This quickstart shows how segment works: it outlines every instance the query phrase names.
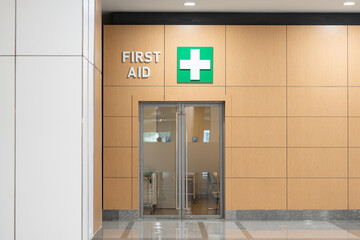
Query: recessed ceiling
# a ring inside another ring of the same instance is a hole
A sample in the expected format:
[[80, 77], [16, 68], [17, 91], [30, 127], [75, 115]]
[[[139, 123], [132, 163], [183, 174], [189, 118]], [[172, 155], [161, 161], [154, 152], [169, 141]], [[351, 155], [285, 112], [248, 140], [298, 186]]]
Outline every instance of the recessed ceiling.
[[[343, 6], [345, 1], [337, 0], [192, 0], [142, 0], [103, 0], [103, 12], [119, 12], [123, 11], [130, 12], [360, 12], [360, 0], [355, 0], [356, 5], [352, 6]], [[197, 6], [189, 7], [183, 6], [185, 2], [195, 2]]]

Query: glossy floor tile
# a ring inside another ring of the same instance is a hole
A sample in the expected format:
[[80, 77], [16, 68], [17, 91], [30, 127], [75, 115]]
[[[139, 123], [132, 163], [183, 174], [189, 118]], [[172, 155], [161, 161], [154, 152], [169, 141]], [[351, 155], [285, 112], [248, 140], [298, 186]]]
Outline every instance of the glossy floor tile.
[[250, 239], [273, 240], [279, 239], [304, 240], [320, 239], [337, 240], [360, 239], [360, 221], [236, 221], [214, 220], [141, 220], [137, 221], [104, 222], [103, 227], [95, 236], [94, 240], [127, 239]]

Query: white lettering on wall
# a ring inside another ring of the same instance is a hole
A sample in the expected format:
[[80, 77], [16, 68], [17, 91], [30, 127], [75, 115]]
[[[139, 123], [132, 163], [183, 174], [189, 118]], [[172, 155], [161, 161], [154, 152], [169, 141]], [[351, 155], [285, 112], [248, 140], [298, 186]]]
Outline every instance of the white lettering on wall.
[[126, 61], [127, 58], [128, 60], [130, 52], [129, 52], [126, 51], [122, 53], [122, 62], [125, 63]]
[[153, 53], [149, 52], [146, 52], [145, 55], [145, 61], [146, 63], [150, 63], [152, 61], [152, 57], [151, 54]]
[[131, 78], [148, 78], [150, 76], [150, 72], [151, 72], [149, 67], [138, 67], [136, 71], [135, 70], [133, 67], [130, 67], [129, 72], [128, 70], [127, 78], [133, 77]]
[[143, 67], [142, 76], [142, 78], [148, 78], [150, 75], [150, 68], [148, 67]]
[[[131, 63], [143, 63], [147, 64], [152, 62], [154, 58], [155, 59], [155, 63], [159, 63], [159, 57], [162, 53], [159, 51], [154, 51], [152, 52], [148, 51], [144, 53], [145, 52], [139, 51], [123, 51], [122, 54], [122, 63], [126, 63], [127, 61]], [[149, 78], [151, 74], [151, 72], [150, 67], [143, 66], [139, 66], [135, 69], [132, 65], [128, 70], [127, 78]]]
[[153, 52], [155, 55], [155, 62], [158, 63], [159, 57], [159, 56], [161, 52], [156, 51], [158, 52]]
[[136, 75], [133, 67], [130, 67], [127, 77], [128, 78], [132, 77], [135, 78], [136, 78]]

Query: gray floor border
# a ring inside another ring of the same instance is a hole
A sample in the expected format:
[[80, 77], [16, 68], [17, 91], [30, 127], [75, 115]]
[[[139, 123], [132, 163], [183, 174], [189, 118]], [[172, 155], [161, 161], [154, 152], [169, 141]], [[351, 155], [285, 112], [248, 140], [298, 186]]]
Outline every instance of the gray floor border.
[[228, 220], [360, 220], [360, 210], [225, 210], [225, 219]]
[[[360, 210], [225, 210], [225, 219], [228, 220], [360, 220]], [[103, 210], [103, 221], [131, 221], [139, 219], [139, 210]]]
[[103, 216], [102, 214], [103, 221], [129, 221], [138, 220], [139, 218], [139, 211], [137, 210], [103, 210], [102, 212]]

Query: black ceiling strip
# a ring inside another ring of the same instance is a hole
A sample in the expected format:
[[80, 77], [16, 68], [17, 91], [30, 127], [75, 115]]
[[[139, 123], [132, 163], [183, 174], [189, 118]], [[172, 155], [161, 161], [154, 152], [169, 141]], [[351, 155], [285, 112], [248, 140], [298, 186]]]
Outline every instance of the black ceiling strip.
[[213, 13], [165, 12], [113, 12], [107, 24], [120, 25], [360, 25], [360, 13], [222, 13]]

